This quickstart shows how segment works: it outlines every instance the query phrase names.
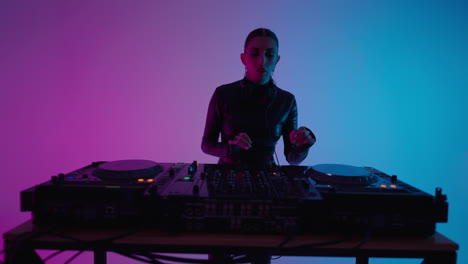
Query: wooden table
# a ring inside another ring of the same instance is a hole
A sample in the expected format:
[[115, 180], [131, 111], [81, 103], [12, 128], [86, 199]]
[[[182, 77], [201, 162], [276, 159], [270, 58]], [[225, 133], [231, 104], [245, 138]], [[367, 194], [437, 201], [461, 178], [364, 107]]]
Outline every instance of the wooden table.
[[365, 237], [358, 235], [330, 234], [306, 234], [289, 237], [278, 235], [234, 234], [190, 233], [169, 233], [158, 230], [139, 229], [135, 228], [115, 229], [55, 228], [35, 227], [31, 221], [27, 221], [4, 233], [6, 263], [14, 263], [15, 253], [15, 245], [21, 244], [33, 249], [75, 250], [94, 251], [94, 264], [103, 264], [107, 262], [107, 252], [150, 252], [211, 254], [215, 253], [228, 254], [263, 254], [287, 256], [305, 256], [356, 257], [356, 264], [368, 264], [370, 257], [407, 258], [422, 258], [424, 264], [456, 264], [456, 252], [460, 246], [438, 232], [429, 237]]

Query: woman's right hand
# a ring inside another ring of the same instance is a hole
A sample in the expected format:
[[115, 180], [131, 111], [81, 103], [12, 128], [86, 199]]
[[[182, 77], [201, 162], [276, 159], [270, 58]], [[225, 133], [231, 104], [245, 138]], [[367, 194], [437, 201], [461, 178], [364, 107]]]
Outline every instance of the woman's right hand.
[[232, 145], [236, 145], [240, 147], [245, 150], [247, 150], [251, 148], [252, 146], [252, 142], [248, 135], [245, 133], [240, 133], [233, 139], [228, 141], [229, 144]]

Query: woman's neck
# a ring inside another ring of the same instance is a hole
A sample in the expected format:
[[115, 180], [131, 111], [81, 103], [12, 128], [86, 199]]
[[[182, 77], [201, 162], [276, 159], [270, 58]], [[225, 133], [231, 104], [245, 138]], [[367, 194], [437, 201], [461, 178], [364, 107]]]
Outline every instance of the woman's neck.
[[271, 77], [267, 82], [263, 83], [261, 83], [255, 82], [251, 80], [250, 80], [246, 75], [245, 80], [248, 82], [257, 87], [266, 87], [270, 86], [270, 85], [272, 81]]

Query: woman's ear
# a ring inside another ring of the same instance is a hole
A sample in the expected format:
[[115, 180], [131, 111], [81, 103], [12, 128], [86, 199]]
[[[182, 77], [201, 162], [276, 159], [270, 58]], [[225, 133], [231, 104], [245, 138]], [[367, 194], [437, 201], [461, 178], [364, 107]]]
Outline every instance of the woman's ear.
[[246, 65], [245, 60], [245, 55], [246, 54], [242, 53], [240, 54], [240, 58], [244, 66]]

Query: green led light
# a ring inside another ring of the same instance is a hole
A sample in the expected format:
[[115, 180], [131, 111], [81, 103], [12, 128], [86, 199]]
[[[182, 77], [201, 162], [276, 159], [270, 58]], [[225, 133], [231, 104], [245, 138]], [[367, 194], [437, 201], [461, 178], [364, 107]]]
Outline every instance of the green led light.
[[183, 178], [186, 180], [190, 180], [191, 178], [187, 176]]

